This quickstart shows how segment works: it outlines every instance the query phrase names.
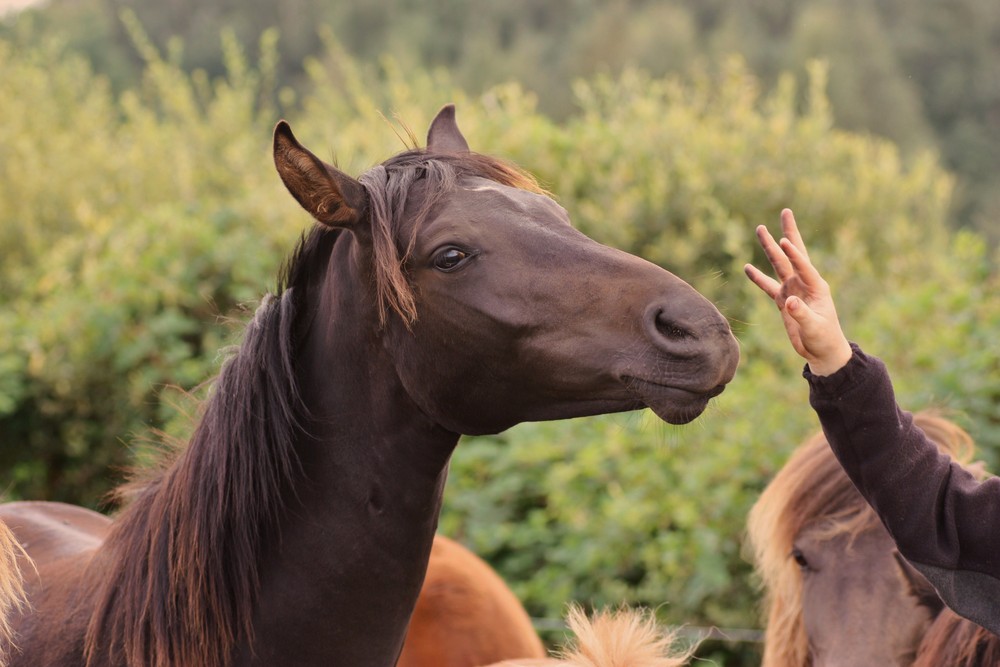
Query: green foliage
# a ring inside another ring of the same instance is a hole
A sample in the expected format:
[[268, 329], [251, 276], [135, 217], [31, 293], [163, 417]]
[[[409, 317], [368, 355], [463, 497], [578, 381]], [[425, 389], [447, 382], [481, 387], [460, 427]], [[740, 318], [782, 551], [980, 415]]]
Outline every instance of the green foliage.
[[259, 103], [268, 71], [249, 71], [231, 39], [230, 78], [218, 82], [187, 75], [146, 47], [148, 62], [143, 89], [114, 98], [78, 57], [62, 55], [57, 45], [17, 50], [0, 43], [0, 71], [8, 117], [1, 139], [0, 225], [6, 254], [2, 268], [5, 335], [0, 343], [0, 441], [0, 468], [13, 471], [12, 494], [94, 503], [108, 486], [107, 468], [125, 465], [129, 457], [120, 442], [162, 425], [170, 412], [154, 399], [164, 384], [190, 388], [210, 376], [229, 328], [218, 320], [238, 304], [258, 298], [262, 277], [274, 275], [293, 232], [279, 198], [280, 188], [268, 170], [268, 133], [275, 111]]
[[201, 69], [213, 76], [226, 74], [226, 50], [216, 36], [226, 29], [253, 54], [261, 53], [254, 41], [263, 30], [277, 28], [283, 37], [282, 58], [275, 64], [282, 80], [301, 90], [310, 87], [301, 63], [326, 51], [321, 33], [331, 32], [351, 56], [374, 66], [386, 55], [421, 68], [446, 68], [459, 86], [475, 95], [503, 82], [515, 81], [539, 96], [540, 109], [561, 120], [577, 112], [573, 82], [638, 67], [658, 77], [741, 54], [766, 88], [776, 85], [786, 70], [804, 80], [803, 63], [816, 57], [832, 63], [828, 90], [837, 127], [891, 138], [907, 152], [935, 148], [961, 181], [952, 206], [955, 221], [987, 235], [995, 247], [1000, 238], [996, 223], [1000, 207], [1000, 121], [995, 111], [1000, 85], [996, 76], [1000, 6], [995, 0], [879, 0], [757, 0], [753, 2], [614, 0], [510, 0], [501, 3], [387, 0], [343, 4], [309, 0], [227, 2], [223, 0], [115, 0], [51, 0], [40, 10], [0, 24], [0, 33], [18, 34], [28, 44], [39, 34], [63, 34], [72, 50], [85, 54], [99, 71], [109, 76], [117, 90], [133, 86], [144, 63], [118, 13], [133, 10], [161, 50], [175, 50], [178, 38], [186, 44], [176, 60], [187, 72]]
[[453, 463], [441, 527], [485, 556], [508, 579], [534, 614], [558, 617], [569, 599], [595, 604], [640, 603], [656, 606], [665, 622], [754, 627], [757, 593], [740, 545], [746, 511], [794, 446], [815, 427], [798, 361], [788, 345], [773, 306], [741, 276], [744, 261], [762, 262], [751, 233], [757, 223], [775, 224], [781, 206], [795, 208], [815, 258], [834, 287], [849, 335], [889, 362], [906, 406], [946, 403], [997, 463], [1000, 409], [997, 278], [981, 238], [948, 232], [947, 215], [952, 182], [932, 156], [904, 154], [892, 143], [835, 129], [824, 66], [813, 64], [803, 90], [787, 75], [769, 93], [738, 58], [684, 77], [659, 78], [635, 69], [581, 80], [575, 86], [578, 111], [559, 121], [541, 111], [537, 96], [512, 83], [469, 95], [444, 71], [416, 70], [387, 57], [378, 66], [359, 64], [327, 33], [325, 51], [303, 66], [309, 82], [297, 91], [277, 86], [275, 34], [266, 32], [251, 65], [233, 36], [224, 37], [226, 76], [186, 73], [178, 50], [163, 58], [130, 18], [125, 21], [145, 62], [141, 87], [118, 94], [63, 44], [0, 41], [0, 97], [8, 121], [0, 130], [0, 244], [4, 249], [0, 303], [0, 487], [15, 497], [56, 498], [93, 505], [114, 480], [113, 468], [139, 461], [148, 428], [183, 434], [188, 392], [212, 375], [239, 319], [266, 288], [307, 220], [273, 175], [269, 153], [270, 127], [283, 112], [307, 145], [335, 149], [341, 167], [354, 174], [413, 140], [393, 115], [421, 130], [442, 102], [457, 101], [461, 125], [474, 148], [513, 159], [539, 175], [586, 233], [664, 265], [709, 295], [732, 320], [744, 353], [737, 379], [700, 420], [686, 427], [667, 427], [646, 412], [524, 426], [494, 437], [461, 442]]

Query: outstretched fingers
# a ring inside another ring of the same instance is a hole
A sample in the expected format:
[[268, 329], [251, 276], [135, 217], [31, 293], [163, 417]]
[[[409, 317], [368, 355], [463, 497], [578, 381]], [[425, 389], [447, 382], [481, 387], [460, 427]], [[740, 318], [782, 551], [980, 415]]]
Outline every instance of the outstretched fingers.
[[818, 271], [812, 264], [804, 249], [800, 249], [794, 242], [788, 238], [782, 238], [779, 243], [781, 251], [789, 263], [795, 275], [800, 279], [802, 283], [807, 289], [812, 290], [818, 288], [822, 285], [822, 278]]
[[774, 269], [778, 281], [783, 282], [792, 276], [794, 272], [792, 265], [784, 252], [764, 225], [759, 225], [756, 229], [756, 235], [761, 246], [769, 262]]
[[744, 266], [744, 271], [748, 278], [772, 299], [776, 299], [781, 289], [781, 284], [749, 263]]
[[803, 239], [797, 227], [797, 224], [791, 209], [786, 208], [781, 211], [780, 217], [782, 230], [782, 235], [790, 241], [800, 251], [803, 256], [808, 257], [808, 253]]
[[744, 270], [749, 279], [777, 303], [782, 308], [787, 297], [797, 293], [804, 298], [821, 293], [824, 287], [824, 281], [809, 259], [805, 244], [799, 231], [792, 210], [785, 208], [781, 213], [782, 238], [776, 241], [764, 224], [756, 227], [756, 235], [765, 255], [775, 271], [776, 278], [771, 278], [751, 264], [745, 265]]

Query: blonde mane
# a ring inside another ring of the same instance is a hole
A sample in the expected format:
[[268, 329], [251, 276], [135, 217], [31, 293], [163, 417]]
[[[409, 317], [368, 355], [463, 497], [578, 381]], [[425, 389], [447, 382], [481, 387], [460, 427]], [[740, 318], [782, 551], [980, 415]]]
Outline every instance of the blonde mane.
[[6, 654], [8, 649], [14, 646], [14, 634], [9, 618], [11, 614], [22, 609], [26, 603], [24, 592], [22, 575], [18, 562], [19, 557], [27, 558], [26, 554], [14, 535], [4, 523], [0, 522], [0, 667], [6, 666]]
[[662, 631], [651, 611], [621, 609], [616, 611], [601, 611], [589, 619], [583, 610], [576, 606], [571, 606], [567, 618], [567, 623], [575, 638], [555, 659], [527, 660], [513, 660], [500, 663], [492, 667], [680, 667], [687, 663], [695, 647], [678, 653], [673, 647], [676, 638], [674, 634]]
[[[762, 667], [808, 667], [810, 663], [808, 641], [802, 618], [802, 581], [800, 569], [791, 557], [794, 541], [805, 528], [818, 529], [820, 536], [829, 539], [842, 535], [853, 538], [882, 524], [855, 488], [834, 456], [823, 434], [818, 432], [797, 448], [786, 464], [768, 485], [750, 512], [748, 519], [748, 539], [756, 569], [761, 578], [765, 592], [764, 609], [766, 616], [765, 646]], [[974, 446], [970, 436], [957, 425], [933, 412], [926, 411], [914, 414], [914, 421], [940, 449], [961, 463], [967, 463], [973, 454]]]

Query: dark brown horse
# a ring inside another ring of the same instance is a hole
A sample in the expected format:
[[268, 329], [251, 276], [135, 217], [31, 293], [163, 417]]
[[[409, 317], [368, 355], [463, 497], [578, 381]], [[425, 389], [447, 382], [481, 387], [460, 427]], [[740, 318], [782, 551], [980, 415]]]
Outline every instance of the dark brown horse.
[[739, 351], [724, 317], [689, 285], [656, 265], [594, 242], [571, 227], [566, 211], [539, 190], [532, 178], [498, 159], [470, 152], [448, 106], [431, 123], [426, 150], [409, 149], [354, 179], [321, 161], [298, 143], [284, 121], [274, 133], [274, 164], [291, 194], [318, 222], [293, 255], [276, 294], [265, 298], [247, 327], [242, 344], [221, 371], [197, 428], [184, 452], [141, 492], [113, 524], [83, 509], [40, 503], [11, 503], [0, 511], [38, 567], [25, 575], [31, 611], [14, 620], [20, 652], [12, 657], [14, 666], [218, 667], [232, 665], [393, 666], [427, 567], [450, 456], [461, 434], [496, 433], [522, 421], [558, 419], [648, 407], [674, 424], [694, 420], [734, 375]]
[[[760, 496], [748, 519], [748, 535], [765, 588], [767, 619], [763, 667], [895, 666], [960, 667], [1000, 664], [996, 662], [962, 662], [942, 657], [956, 648], [943, 640], [949, 633], [960, 644], [956, 653], [981, 650], [969, 635], [982, 636], [946, 610], [930, 584], [900, 556], [888, 532], [843, 471], [821, 433], [800, 446]], [[968, 462], [973, 450], [970, 437], [952, 422], [927, 412], [914, 414], [914, 421], [941, 449], [961, 462]]]
[[426, 575], [412, 615], [403, 649], [396, 667], [478, 667], [507, 659], [543, 658], [546, 654], [543, 644], [533, 627], [529, 616], [515, 595], [500, 577], [487, 563], [460, 544], [439, 534], [434, 538]]

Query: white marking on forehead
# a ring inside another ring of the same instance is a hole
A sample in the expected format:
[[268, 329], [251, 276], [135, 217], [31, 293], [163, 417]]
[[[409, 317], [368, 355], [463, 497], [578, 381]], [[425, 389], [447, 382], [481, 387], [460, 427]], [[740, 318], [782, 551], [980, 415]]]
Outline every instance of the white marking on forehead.
[[482, 180], [484, 184], [467, 188], [465, 188], [471, 191], [500, 191], [502, 186], [498, 183], [497, 183], [483, 179]]
[[549, 196], [496, 182], [491, 180], [479, 177], [472, 177], [467, 179], [463, 188], [468, 192], [488, 193], [501, 196], [504, 200], [523, 212], [536, 211], [538, 206], [556, 211], [558, 216], [564, 219], [566, 223], [571, 224], [566, 209]]

